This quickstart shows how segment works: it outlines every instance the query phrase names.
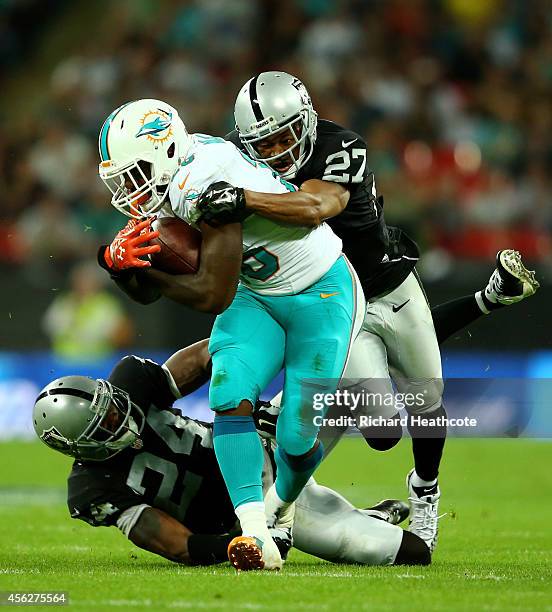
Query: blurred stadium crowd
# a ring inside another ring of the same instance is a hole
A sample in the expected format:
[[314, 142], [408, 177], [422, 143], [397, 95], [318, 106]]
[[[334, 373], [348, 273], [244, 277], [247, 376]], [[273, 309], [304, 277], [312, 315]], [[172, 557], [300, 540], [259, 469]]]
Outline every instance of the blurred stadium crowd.
[[2, 53], [0, 85], [5, 88], [21, 75], [47, 41], [56, 37], [66, 7], [72, 6], [73, 26], [81, 30], [34, 89], [15, 131], [13, 127], [19, 101], [6, 95], [0, 109], [0, 261], [23, 267], [36, 285], [51, 282], [47, 259], [56, 259], [58, 270], [94, 253], [97, 245], [108, 240], [126, 221], [110, 208], [107, 191], [97, 177], [96, 138], [104, 117], [123, 101], [144, 97], [161, 97], [177, 107], [190, 131], [223, 135], [233, 127], [232, 108], [239, 86], [262, 69], [282, 69], [300, 76], [308, 86], [320, 115], [351, 127], [366, 138], [379, 192], [385, 195], [386, 217], [410, 231], [425, 250], [437, 253], [442, 260], [491, 258], [500, 246], [519, 248], [531, 260], [545, 262], [550, 256], [550, 232], [552, 225], [552, 5], [546, 0], [270, 0], [255, 2], [251, 0], [98, 0], [94, 23], [84, 22], [87, 2], [52, 1], [56, 9], [30, 30], [22, 26], [26, 16], [46, 4], [33, 0], [6, 0], [0, 4]]

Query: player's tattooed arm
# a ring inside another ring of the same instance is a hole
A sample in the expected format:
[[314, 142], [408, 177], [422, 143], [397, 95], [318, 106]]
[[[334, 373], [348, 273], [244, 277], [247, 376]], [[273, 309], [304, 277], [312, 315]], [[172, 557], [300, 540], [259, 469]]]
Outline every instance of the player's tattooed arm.
[[164, 296], [175, 301], [189, 306], [200, 311], [218, 314], [225, 310], [233, 300], [237, 288], [242, 260], [242, 241], [241, 224], [235, 223], [221, 226], [216, 228], [202, 222], [198, 225], [202, 233], [202, 240], [199, 272], [194, 274], [176, 275], [169, 274], [152, 268], [142, 271], [159, 289]]
[[346, 206], [349, 200], [349, 191], [339, 184], [315, 179], [311, 179], [303, 183], [298, 191], [281, 194], [269, 194], [245, 190], [246, 208], [259, 215], [278, 221], [294, 225], [309, 226], [315, 227], [319, 225], [325, 220], [339, 214]]
[[188, 549], [188, 541], [192, 532], [168, 514], [159, 509], [150, 507], [145, 509], [140, 516], [136, 524], [129, 533], [129, 539], [138, 547], [161, 556], [178, 563], [191, 564], [191, 560]]
[[209, 565], [227, 561], [227, 546], [237, 533], [215, 535], [205, 534], [194, 534], [170, 515], [156, 508], [149, 507], [144, 510], [136, 524], [130, 532], [129, 538], [136, 546], [163, 557], [171, 561], [188, 565]]
[[182, 349], [173, 354], [163, 365], [169, 370], [176, 385], [179, 391], [182, 396], [188, 395], [197, 389], [209, 380], [211, 373], [211, 359], [208, 349], [209, 338]]

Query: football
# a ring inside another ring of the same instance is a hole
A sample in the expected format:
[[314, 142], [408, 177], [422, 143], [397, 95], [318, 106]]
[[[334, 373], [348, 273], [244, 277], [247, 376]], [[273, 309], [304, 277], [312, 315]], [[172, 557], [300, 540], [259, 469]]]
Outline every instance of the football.
[[159, 232], [159, 237], [152, 240], [150, 244], [159, 244], [161, 248], [160, 252], [152, 254], [150, 260], [153, 268], [172, 274], [192, 274], [198, 271], [201, 246], [201, 233], [179, 218], [162, 218], [153, 222], [152, 227]]

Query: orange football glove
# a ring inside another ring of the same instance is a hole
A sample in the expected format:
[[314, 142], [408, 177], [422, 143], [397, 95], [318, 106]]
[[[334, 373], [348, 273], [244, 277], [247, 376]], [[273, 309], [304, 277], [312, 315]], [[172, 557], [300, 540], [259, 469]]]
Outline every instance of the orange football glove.
[[159, 252], [161, 249], [160, 245], [148, 245], [149, 241], [159, 236], [159, 232], [151, 230], [152, 217], [145, 220], [131, 219], [124, 228], [120, 230], [110, 245], [105, 249], [104, 256], [105, 261], [110, 270], [117, 272], [131, 268], [143, 268], [152, 266], [150, 262], [139, 257]]

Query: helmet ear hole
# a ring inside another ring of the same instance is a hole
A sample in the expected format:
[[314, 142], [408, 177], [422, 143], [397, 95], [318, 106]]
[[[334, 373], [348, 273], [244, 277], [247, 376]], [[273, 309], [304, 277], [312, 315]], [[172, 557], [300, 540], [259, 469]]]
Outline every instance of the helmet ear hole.
[[167, 151], [167, 156], [172, 159], [174, 157], [175, 153], [175, 143], [173, 142], [169, 147]]

